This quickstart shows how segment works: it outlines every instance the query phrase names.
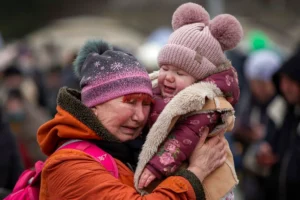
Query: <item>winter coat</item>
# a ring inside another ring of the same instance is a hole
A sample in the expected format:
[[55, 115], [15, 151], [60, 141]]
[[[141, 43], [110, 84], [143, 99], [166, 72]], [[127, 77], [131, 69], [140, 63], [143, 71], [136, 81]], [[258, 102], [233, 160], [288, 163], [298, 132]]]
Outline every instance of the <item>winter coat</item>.
[[300, 181], [300, 133], [300, 107], [288, 105], [282, 97], [277, 96], [269, 106], [267, 112], [270, 120], [269, 120], [267, 128], [267, 135], [266, 140], [271, 146], [273, 153], [277, 156], [278, 160], [268, 171], [267, 175], [264, 180], [264, 187], [267, 199], [276, 199], [280, 200], [291, 199], [300, 199], [299, 189]]
[[[233, 104], [237, 102], [239, 95], [238, 83], [235, 78], [236, 78], [235, 72], [233, 68], [206, 78], [210, 81], [202, 81], [188, 87], [180, 92], [173, 99], [163, 99], [160, 95], [160, 91], [154, 86], [155, 103], [152, 108], [149, 120], [150, 125], [154, 124], [149, 133], [141, 153], [140, 158], [135, 176], [137, 185], [140, 170], [145, 167], [151, 171], [159, 179], [175, 172], [183, 163], [187, 161], [198, 142], [200, 138], [201, 132], [205, 127], [209, 127], [210, 131], [210, 137], [217, 135], [220, 131], [224, 130], [231, 131], [234, 124], [234, 110], [232, 106], [223, 96], [227, 97]], [[238, 182], [235, 170], [231, 152], [227, 143], [228, 156], [226, 164], [206, 178], [204, 184], [205, 193], [208, 199], [220, 199], [230, 192]], [[152, 74], [152, 79], [156, 79], [154, 74]], [[221, 175], [222, 181], [218, 179]]]
[[23, 165], [22, 167], [21, 160], [19, 150], [16, 143], [16, 139], [10, 129], [8, 124], [2, 120], [2, 116], [0, 116], [0, 154], [1, 158], [0, 167], [0, 197], [3, 197], [8, 195], [8, 191], [9, 193], [13, 188], [15, 184], [23, 170]]
[[[132, 153], [124, 143], [120, 143], [114, 136], [109, 133], [93, 113], [92, 110], [83, 105], [80, 100], [81, 94], [75, 90], [64, 88], [59, 91], [58, 98], [57, 113], [54, 118], [40, 127], [37, 135], [39, 144], [43, 152], [49, 156], [42, 171], [40, 197], [41, 200], [48, 199], [98, 199], [96, 200], [105, 199], [150, 199], [157, 200], [174, 199], [179, 200], [206, 199], [200, 182], [195, 175], [184, 169], [176, 175], [168, 178], [157, 186], [154, 193], [142, 197], [134, 188], [133, 175], [128, 163], [131, 163]], [[56, 149], [68, 139], [81, 139], [88, 140], [96, 144], [115, 158], [119, 173], [119, 178], [117, 179], [112, 175], [100, 164], [95, 160], [81, 151], [66, 149], [55, 152]]]

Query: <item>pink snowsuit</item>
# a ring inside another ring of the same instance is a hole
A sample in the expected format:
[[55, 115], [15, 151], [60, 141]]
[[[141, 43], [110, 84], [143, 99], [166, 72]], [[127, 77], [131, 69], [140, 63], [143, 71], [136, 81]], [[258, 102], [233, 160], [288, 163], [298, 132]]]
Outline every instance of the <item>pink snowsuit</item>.
[[[159, 179], [172, 173], [186, 160], [189, 158], [199, 140], [202, 131], [206, 126], [211, 131], [218, 125], [223, 123], [221, 118], [224, 113], [217, 111], [212, 112], [196, 114], [182, 118], [177, 122], [166, 139], [159, 148], [157, 153], [156, 153], [145, 167], [149, 170]], [[200, 81], [213, 82], [221, 90], [228, 101], [234, 106], [238, 101], [240, 93], [236, 72], [234, 68], [230, 69], [210, 76]], [[163, 99], [158, 88], [154, 88], [153, 91], [155, 101], [151, 109], [148, 123], [150, 128], [154, 124], [161, 112], [171, 99]]]

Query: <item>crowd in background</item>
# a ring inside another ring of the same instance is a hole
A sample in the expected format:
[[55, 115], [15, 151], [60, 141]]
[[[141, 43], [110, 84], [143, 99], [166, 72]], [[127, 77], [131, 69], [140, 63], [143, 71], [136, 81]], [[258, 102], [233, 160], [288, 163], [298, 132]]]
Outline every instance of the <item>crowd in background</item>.
[[299, 126], [300, 118], [299, 108], [300, 102], [300, 81], [299, 77], [300, 73], [300, 53], [299, 49], [295, 49], [291, 55], [285, 55], [277, 48], [270, 44], [270, 40], [267, 35], [257, 31], [249, 41], [250, 47], [247, 53], [242, 53], [237, 50], [230, 52], [229, 58], [231, 58], [233, 65], [238, 70], [241, 90], [241, 97], [236, 109], [236, 121], [234, 130], [228, 135], [235, 157], [235, 163], [240, 179], [240, 188], [245, 199], [294, 199], [293, 195], [297, 195], [297, 188], [300, 182], [299, 171], [299, 146], [300, 132]]
[[71, 68], [72, 62], [76, 54], [70, 53], [70, 57], [66, 61], [66, 66], [53, 65], [44, 70], [37, 64], [34, 51], [28, 45], [20, 44], [17, 49], [16, 55], [12, 61], [7, 65], [3, 67], [0, 73], [1, 81], [0, 87], [1, 135], [0, 133], [1, 141], [0, 145], [1, 153], [1, 162], [0, 166], [1, 172], [0, 177], [0, 188], [4, 188], [0, 192], [0, 198], [2, 192], [4, 196], [8, 190], [12, 189], [18, 177], [23, 170], [33, 167], [36, 161], [41, 160], [45, 160], [46, 156], [42, 153], [37, 142], [36, 135], [38, 128], [44, 123], [53, 117], [56, 110], [56, 98], [59, 87], [66, 86], [79, 89], [79, 82], [75, 76]]
[[[225, 134], [230, 143], [240, 181], [239, 188], [242, 192], [244, 199], [268, 199], [282, 197], [282, 199], [289, 199], [300, 180], [298, 166], [300, 151], [296, 146], [300, 141], [300, 113], [299, 109], [300, 101], [300, 50], [296, 48], [292, 55], [284, 55], [279, 48], [272, 43], [268, 36], [256, 31], [248, 41], [249, 47], [246, 51], [238, 48], [226, 54], [238, 72], [241, 95], [240, 100], [235, 109], [236, 115], [236, 121], [234, 131]], [[37, 64], [36, 54], [28, 44], [20, 44], [17, 49], [16, 55], [11, 63], [1, 68], [0, 75], [0, 99], [1, 117], [0, 152], [1, 156], [0, 193], [11, 189], [23, 169], [33, 167], [36, 160], [46, 160], [45, 156], [40, 150], [36, 140], [36, 133], [39, 126], [54, 116], [56, 112], [56, 98], [59, 88], [63, 86], [79, 89], [79, 82], [72, 70], [72, 63], [76, 55], [76, 49], [70, 52], [63, 65], [58, 64], [45, 68]], [[150, 72], [156, 69], [155, 52], [167, 41], [157, 33], [149, 38], [147, 44], [135, 52]], [[267, 189], [277, 187], [279, 191], [269, 191]], [[169, 30], [163, 30], [164, 34], [170, 34]], [[156, 37], [160, 37], [159, 42], [155, 43]], [[149, 61], [150, 56], [154, 58]]]

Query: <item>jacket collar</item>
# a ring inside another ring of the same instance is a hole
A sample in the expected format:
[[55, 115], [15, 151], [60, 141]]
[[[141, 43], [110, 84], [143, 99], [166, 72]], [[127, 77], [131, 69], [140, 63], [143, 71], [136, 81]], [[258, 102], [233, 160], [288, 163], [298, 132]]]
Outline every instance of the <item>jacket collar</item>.
[[76, 90], [64, 87], [59, 90], [57, 101], [57, 113], [54, 118], [50, 120], [41, 126], [38, 130], [37, 136], [38, 142], [43, 152], [47, 155], [51, 155], [64, 140], [71, 139], [102, 140], [108, 141], [119, 142], [119, 140], [112, 135], [108, 131], [101, 123], [93, 113], [92, 110], [81, 103], [81, 93]]

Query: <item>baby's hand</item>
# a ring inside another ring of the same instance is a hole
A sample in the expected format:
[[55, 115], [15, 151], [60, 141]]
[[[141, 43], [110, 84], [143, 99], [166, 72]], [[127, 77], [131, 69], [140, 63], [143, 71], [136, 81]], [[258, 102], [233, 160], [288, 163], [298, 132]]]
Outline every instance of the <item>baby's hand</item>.
[[152, 172], [146, 168], [145, 168], [140, 177], [139, 184], [138, 183], [138, 188], [141, 189], [148, 186], [152, 181], [156, 178]]

